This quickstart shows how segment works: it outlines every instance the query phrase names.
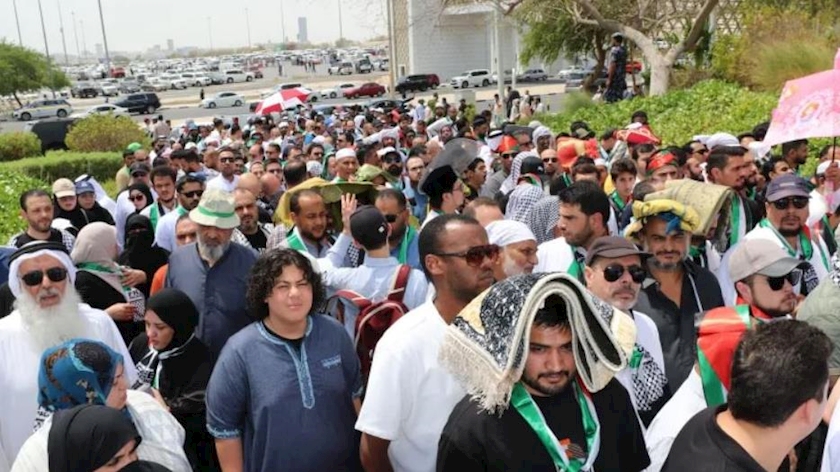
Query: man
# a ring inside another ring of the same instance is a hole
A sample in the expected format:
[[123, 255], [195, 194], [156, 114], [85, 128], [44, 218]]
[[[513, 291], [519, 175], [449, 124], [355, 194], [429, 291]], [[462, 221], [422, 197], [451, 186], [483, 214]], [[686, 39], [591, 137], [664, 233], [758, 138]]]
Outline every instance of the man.
[[782, 156], [794, 173], [798, 174], [800, 166], [806, 162], [808, 157], [808, 145], [809, 143], [807, 139], [803, 139], [787, 142], [782, 144]]
[[[197, 237], [198, 226], [189, 218], [189, 214], [186, 213], [179, 216], [176, 222], [175, 228], [176, 242], [177, 247], [181, 247], [196, 241]], [[150, 289], [150, 295], [153, 295], [164, 288], [166, 275], [168, 274], [168, 263], [161, 267], [155, 272]]]
[[609, 64], [607, 68], [607, 81], [606, 79], [604, 98], [607, 103], [612, 103], [622, 100], [627, 90], [626, 79], [627, 49], [623, 46], [624, 38], [621, 33], [615, 32], [612, 36], [611, 48], [609, 52]]
[[376, 208], [383, 214], [390, 225], [390, 234], [388, 240], [391, 257], [395, 258], [401, 264], [406, 264], [416, 269], [421, 269], [418, 244], [418, 231], [410, 224], [410, 215], [405, 196], [396, 189], [383, 189], [378, 192], [375, 202]]
[[66, 248], [68, 253], [72, 250], [76, 240], [69, 232], [51, 227], [54, 216], [54, 206], [49, 194], [42, 190], [35, 189], [24, 192], [21, 196], [19, 201], [21, 210], [20, 215], [27, 223], [27, 228], [22, 232], [11, 237], [7, 245], [18, 248], [34, 241], [49, 241], [61, 244]]
[[[354, 243], [365, 251], [365, 257], [361, 266], [350, 268], [323, 268], [322, 274], [328, 297], [332, 297], [339, 290], [350, 290], [362, 295], [374, 303], [383, 300], [387, 297], [402, 263], [391, 256], [388, 241], [392, 232], [384, 214], [374, 206], [363, 206], [355, 211], [349, 218], [350, 230]], [[402, 296], [402, 302], [410, 310], [417, 308], [426, 300], [428, 286], [425, 276], [420, 270], [411, 269]], [[351, 338], [356, 334], [355, 328], [359, 309], [349, 301], [341, 300], [343, 307], [343, 318], [344, 326]]]
[[[801, 283], [797, 286], [797, 293], [805, 297], [818, 286], [819, 281], [826, 277], [831, 269], [829, 261], [831, 256], [820, 234], [812, 234], [810, 229], [806, 225], [810, 192], [808, 182], [795, 174], [786, 174], [771, 181], [767, 188], [765, 208], [767, 216], [759, 222], [758, 226], [747, 234], [744, 239], [765, 239], [773, 242], [784, 250], [791, 256], [803, 261], [803, 271]], [[721, 274], [721, 280], [725, 281], [725, 274]], [[726, 300], [731, 301], [731, 295]]]
[[257, 257], [256, 251], [238, 244], [231, 244], [230, 240], [234, 229], [241, 223], [235, 211], [233, 196], [221, 190], [211, 189], [203, 193], [199, 205], [189, 212], [190, 219], [198, 225], [197, 242], [178, 248], [171, 254], [165, 286], [181, 290], [191, 298], [200, 315], [200, 322], [196, 330], [196, 336], [206, 345], [213, 360], [217, 359], [227, 339], [252, 321], [248, 317], [245, 299], [247, 277]]
[[479, 197], [481, 190], [485, 183], [487, 174], [486, 164], [481, 157], [477, 157], [469, 164], [464, 172], [464, 182], [470, 190], [469, 196], [466, 197], [469, 202]]
[[485, 230], [474, 220], [463, 216], [446, 214], [432, 220], [420, 233], [421, 263], [425, 273], [435, 287], [436, 297], [401, 318], [388, 329], [377, 345], [363, 405], [356, 426], [362, 433], [360, 453], [363, 466], [369, 472], [393, 470], [426, 472], [434, 470], [440, 433], [452, 408], [465, 394], [452, 375], [439, 364], [438, 352], [448, 325], [469, 302], [493, 284], [492, 265], [498, 254], [498, 247], [489, 245]]
[[485, 228], [491, 223], [495, 221], [504, 220], [505, 218], [497, 200], [487, 197], [480, 197], [468, 203], [465, 207], [463, 213], [464, 215], [477, 220]]
[[207, 183], [207, 189], [219, 189], [232, 194], [236, 186], [240, 177], [235, 173], [235, 163], [236, 155], [233, 149], [227, 147], [223, 147], [218, 150], [219, 155], [220, 173], [217, 177], [210, 179]]
[[825, 411], [829, 380], [827, 360], [833, 348], [827, 336], [818, 329], [796, 320], [783, 320], [777, 322], [758, 325], [754, 330], [747, 331], [734, 353], [731, 372], [731, 385], [726, 404], [706, 409], [692, 418], [677, 436], [662, 470], [666, 472], [677, 471], [778, 471], [791, 450], [803, 439], [812, 433], [819, 424]]
[[679, 171], [679, 165], [675, 155], [667, 151], [659, 151], [651, 157], [648, 161], [646, 169], [647, 180], [650, 180], [657, 190], [663, 190], [668, 181], [675, 180], [680, 178]]
[[[618, 221], [627, 206], [632, 203], [633, 197], [633, 189], [636, 183], [637, 175], [637, 169], [635, 164], [630, 158], [622, 158], [613, 162], [610, 168], [610, 174], [615, 190], [609, 194], [610, 203], [613, 213]], [[616, 230], [624, 229], [617, 226]], [[617, 230], [614, 234], [619, 234]]]
[[730, 210], [730, 227], [729, 244], [730, 248], [742, 240], [745, 234], [751, 231], [762, 215], [757, 205], [746, 197], [745, 192], [749, 169], [744, 159], [746, 152], [745, 148], [733, 147], [718, 147], [713, 149], [707, 160], [707, 170], [709, 182], [729, 187], [736, 193], [736, 198], [733, 198]]
[[141, 149], [142, 145], [139, 143], [131, 143], [123, 152], [122, 156], [123, 158], [123, 165], [117, 172], [115, 178], [117, 186], [117, 191], [121, 192], [127, 188], [130, 183], [130, 174], [129, 169], [133, 163], [135, 152]]
[[528, 227], [523, 223], [512, 220], [501, 220], [490, 223], [486, 227], [489, 242], [500, 247], [500, 256], [494, 266], [494, 277], [497, 282], [513, 276], [532, 273], [538, 261], [537, 256], [537, 245], [536, 238]]
[[410, 204], [412, 208], [412, 214], [419, 221], [424, 221], [426, 214], [426, 208], [428, 201], [427, 197], [423, 193], [419, 191], [419, 184], [426, 167], [425, 161], [416, 151], [414, 147], [410, 152], [406, 164], [407, 175], [403, 179], [402, 190]]
[[[592, 394], [585, 388], [583, 366], [591, 367], [596, 355], [585, 361], [572, 340], [574, 329], [578, 336], [587, 328], [572, 325], [586, 315], [573, 316], [570, 310], [591, 311], [591, 301], [587, 292], [569, 296], [569, 303], [552, 290], [562, 276], [555, 274], [541, 277], [523, 276], [496, 284], [481, 300], [480, 323], [486, 328], [502, 331], [498, 337], [466, 334], [476, 329], [478, 313], [465, 310], [448, 330], [441, 348], [441, 361], [465, 386], [469, 393], [455, 406], [441, 434], [438, 447], [437, 470], [444, 471], [620, 471], [635, 472], [643, 470], [649, 463], [640, 426], [627, 393], [617, 380], [607, 378]], [[525, 299], [535, 296], [533, 287], [538, 280], [546, 289], [539, 304], [525, 305]], [[618, 354], [615, 342], [603, 342], [614, 354]], [[591, 327], [610, 339], [604, 328], [597, 325]], [[506, 328], [521, 325], [524, 329]]]
[[[74, 265], [62, 244], [49, 241], [35, 241], [22, 246], [11, 256], [9, 287], [16, 300], [16, 309], [8, 316], [0, 320], [0, 344], [3, 350], [0, 360], [0, 384], [4, 392], [0, 399], [0, 470], [9, 471], [24, 441], [31, 435], [38, 408], [38, 374], [41, 355], [48, 348], [74, 338], [87, 338], [103, 342], [127, 359], [131, 358], [114, 323], [108, 315], [83, 303], [74, 286], [76, 273]], [[138, 376], [132, 361], [124, 362], [124, 371], [129, 384], [133, 384]]]
[[179, 179], [176, 185], [176, 189], [179, 205], [176, 210], [167, 214], [160, 219], [155, 230], [155, 245], [171, 252], [177, 247], [174, 226], [180, 216], [189, 212], [197, 207], [203, 195], [205, 186], [204, 185], [205, 180], [203, 176], [190, 173]]
[[264, 252], [267, 246], [268, 237], [271, 233], [273, 229], [273, 225], [260, 223], [259, 218], [259, 211], [256, 198], [252, 192], [242, 188], [238, 188], [233, 192], [234, 199], [235, 211], [240, 221], [240, 225], [234, 231], [231, 240], [236, 243], [241, 244], [254, 250], [260, 253]]
[[542, 159], [545, 171], [545, 175], [548, 177], [549, 181], [553, 179], [557, 173], [559, 168], [557, 150], [550, 148], [543, 150], [540, 154], [540, 158]]
[[817, 185], [815, 189], [810, 192], [809, 213], [807, 225], [821, 235], [827, 246], [829, 253], [833, 255], [837, 250], [837, 244], [835, 240], [835, 230], [838, 224], [837, 208], [840, 203], [840, 163], [833, 161], [824, 161], [819, 164], [816, 171], [815, 178]]
[[634, 310], [642, 284], [646, 277], [645, 260], [648, 256], [624, 238], [615, 236], [606, 236], [596, 240], [587, 254], [585, 272], [586, 287], [596, 296], [632, 318], [635, 323], [636, 331], [635, 347], [628, 366], [620, 371], [616, 377], [626, 389], [640, 419], [645, 426], [649, 425], [670, 396], [667, 381], [661, 344], [655, 323], [645, 314]]
[[510, 174], [514, 158], [520, 151], [516, 138], [507, 135], [502, 138], [497, 150], [492, 150], [499, 154], [502, 165], [500, 169], [489, 176], [482, 190], [481, 196], [494, 198], [501, 189], [503, 184]]
[[465, 200], [463, 185], [455, 171], [448, 165], [443, 165], [432, 170], [425, 176], [422, 182], [420, 190], [429, 198], [429, 212], [422, 224], [421, 229], [430, 221], [439, 216], [445, 214], [457, 213], [463, 205]]
[[337, 165], [336, 168], [336, 176], [333, 180], [334, 183], [344, 183], [353, 181], [356, 172], [359, 166], [355, 151], [349, 148], [340, 149], [336, 154]]
[[[352, 240], [349, 234], [349, 226], [345, 220], [344, 229], [337, 239], [328, 233], [328, 213], [323, 196], [315, 189], [305, 189], [291, 193], [289, 200], [290, 213], [293, 224], [281, 246], [297, 250], [308, 254], [315, 259], [329, 258], [334, 267], [344, 267], [344, 258], [350, 246]], [[352, 195], [342, 196], [342, 217], [348, 217], [355, 209], [355, 199]]]
[[177, 173], [168, 166], [156, 166], [150, 174], [153, 187], [158, 196], [156, 201], [144, 209], [141, 214], [149, 218], [152, 224], [153, 229], [157, 227], [158, 222], [167, 214], [175, 210], [178, 204], [175, 187]]
[[560, 194], [560, 218], [559, 227], [564, 237], [540, 244], [537, 255], [539, 261], [533, 272], [566, 272], [584, 283], [584, 273], [583, 268], [587, 250], [596, 239], [609, 234], [608, 223], [610, 215], [610, 203], [604, 191], [594, 182], [582, 181], [574, 183]]
[[401, 154], [393, 147], [385, 147], [376, 153], [381, 156], [381, 168], [387, 172], [396, 181], [392, 185], [399, 189], [400, 182], [403, 172], [403, 162]]
[[699, 217], [694, 210], [675, 201], [662, 199], [649, 202], [634, 201], [632, 208], [635, 221], [625, 229], [625, 237], [640, 245], [645, 252], [651, 255], [647, 261], [648, 277], [642, 284], [642, 289], [634, 308], [646, 314], [656, 323], [664, 356], [665, 370], [671, 391], [675, 391], [685, 380], [694, 364], [695, 356], [695, 314], [724, 305], [720, 287], [716, 278], [711, 272], [697, 265], [687, 257], [691, 235], [699, 224]]

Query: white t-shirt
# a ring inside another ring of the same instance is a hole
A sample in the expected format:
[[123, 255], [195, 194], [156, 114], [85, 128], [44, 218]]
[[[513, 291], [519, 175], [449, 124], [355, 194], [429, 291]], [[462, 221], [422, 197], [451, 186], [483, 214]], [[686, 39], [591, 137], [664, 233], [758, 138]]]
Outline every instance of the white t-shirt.
[[533, 271], [535, 273], [560, 272], [568, 272], [575, 260], [572, 247], [561, 237], [543, 243], [538, 246], [537, 254], [538, 262]]
[[835, 407], [831, 417], [825, 443], [822, 459], [821, 472], [833, 472], [840, 471], [840, 408]]
[[[5, 456], [6, 462], [0, 462], [0, 472], [8, 472], [21, 447], [33, 431], [38, 407], [38, 383], [39, 365], [42, 352], [33, 345], [21, 318], [20, 312], [16, 310], [0, 321], [0, 389], [3, 393], [0, 397], [0, 460]], [[104, 343], [123, 356], [125, 373], [129, 385], [133, 385], [137, 378], [135, 366], [116, 326], [110, 317], [101, 310], [94, 309], [85, 304], [79, 304], [79, 312], [88, 326], [87, 337]]]
[[701, 378], [693, 368], [686, 380], [659, 412], [649, 426], [645, 434], [645, 439], [651, 463], [645, 472], [659, 472], [668, 456], [672, 445], [677, 435], [688, 421], [707, 406], [703, 392]]
[[229, 193], [233, 193], [237, 186], [239, 179], [239, 175], [233, 175], [233, 179], [229, 181], [222, 175], [220, 174], [215, 177], [211, 179], [207, 182], [206, 189], [215, 188]]
[[430, 300], [408, 313], [389, 328], [378, 344], [368, 383], [365, 399], [355, 429], [372, 436], [391, 441], [388, 450], [388, 456], [395, 472], [428, 472], [435, 471], [438, 443], [442, 430], [454, 406], [467, 394], [450, 373], [438, 363], [438, 354], [447, 326]]

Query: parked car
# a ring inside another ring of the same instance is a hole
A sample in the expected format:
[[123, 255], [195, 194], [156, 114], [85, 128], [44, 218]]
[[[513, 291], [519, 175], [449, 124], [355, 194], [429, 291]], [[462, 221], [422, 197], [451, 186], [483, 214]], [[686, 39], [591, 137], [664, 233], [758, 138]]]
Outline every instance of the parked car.
[[199, 87], [208, 86], [212, 84], [211, 78], [205, 75], [193, 72], [186, 72], [181, 74], [181, 78], [186, 82], [188, 86]]
[[187, 82], [178, 75], [174, 74], [164, 74], [159, 77], [160, 81], [168, 85], [170, 89], [185, 89], [188, 87]]
[[350, 75], [354, 73], [355, 69], [353, 63], [349, 61], [343, 61], [332, 64], [328, 69], [328, 75]]
[[343, 83], [331, 88], [325, 89], [319, 91], [321, 98], [325, 98], [333, 99], [343, 95], [344, 90], [356, 87], [356, 85], [352, 83]]
[[240, 107], [245, 103], [245, 99], [240, 95], [229, 91], [227, 92], [220, 92], [211, 97], [203, 99], [200, 106], [204, 108], [229, 107]]
[[260, 79], [264, 78], [264, 75], [261, 67], [257, 66], [250, 66], [247, 71], [253, 75], [254, 79]]
[[43, 120], [29, 123], [24, 127], [24, 131], [32, 132], [38, 137], [41, 143], [41, 152], [45, 153], [50, 150], [66, 150], [67, 146], [65, 142], [66, 136], [70, 128], [77, 120], [77, 118], [50, 118]]
[[232, 69], [226, 70], [223, 73], [226, 79], [225, 82], [229, 84], [229, 83], [242, 82], [250, 82], [254, 80], [254, 77], [252, 73], [246, 72], [240, 69]]
[[357, 61], [355, 67], [357, 73], [371, 73], [373, 70], [373, 66], [369, 59], [362, 59]]
[[392, 111], [396, 109], [400, 114], [408, 112], [408, 107], [407, 103], [411, 100], [404, 100], [382, 99], [377, 100], [373, 100], [367, 104], [367, 109], [380, 108], [387, 113]]
[[117, 96], [119, 95], [118, 86], [108, 82], [101, 82], [99, 85], [102, 95], [108, 97]]
[[430, 89], [434, 89], [438, 87], [440, 83], [439, 77], [435, 74], [414, 74], [399, 79], [398, 83], [395, 87], [396, 92], [405, 97], [406, 92], [420, 91], [422, 92]]
[[110, 114], [114, 116], [130, 116], [130, 113], [127, 109], [108, 103], [92, 107], [80, 113], [72, 115], [75, 117], [82, 118], [93, 115], [105, 115]]
[[134, 81], [123, 81], [118, 87], [119, 93], [136, 93], [141, 91], [141, 87], [139, 83]]
[[377, 97], [385, 95], [386, 91], [385, 87], [377, 83], [369, 82], [356, 87], [347, 89], [343, 91], [344, 98], [350, 99], [362, 97]]
[[464, 73], [451, 79], [450, 84], [453, 88], [467, 88], [471, 86], [474, 87], [485, 87], [490, 85], [492, 77], [488, 69], [484, 69], [468, 70]]
[[145, 93], [130, 94], [114, 104], [119, 107], [125, 108], [132, 113], [146, 113], [150, 114], [155, 112], [161, 106], [160, 101], [156, 93]]
[[99, 91], [97, 87], [92, 83], [88, 82], [78, 82], [71, 87], [71, 96], [74, 98], [94, 98], [99, 95]]
[[170, 84], [161, 80], [157, 78], [153, 78], [145, 83], [141, 86], [141, 91], [146, 92], [151, 92], [166, 91], [170, 89]]
[[[512, 80], [513, 74], [511, 69], [507, 69], [503, 71], [503, 83], [512, 83]], [[499, 80], [497, 72], [492, 75], [492, 83], [497, 84]]]
[[517, 80], [522, 82], [535, 81], [543, 81], [547, 80], [548, 76], [546, 72], [542, 69], [536, 68], [534, 69], [529, 69], [525, 70], [522, 74], [517, 75]]
[[579, 76], [583, 74], [587, 73], [587, 69], [577, 66], [573, 66], [573, 67], [565, 69], [559, 71], [557, 75], [558, 80], [562, 83], [568, 81], [571, 76]]
[[211, 85], [220, 85], [226, 83], [227, 77], [223, 73], [216, 71], [212, 71], [207, 74], [211, 81]]
[[64, 99], [44, 99], [33, 101], [18, 109], [14, 110], [13, 115], [16, 120], [29, 121], [33, 119], [53, 117], [65, 118], [73, 112], [72, 106]]

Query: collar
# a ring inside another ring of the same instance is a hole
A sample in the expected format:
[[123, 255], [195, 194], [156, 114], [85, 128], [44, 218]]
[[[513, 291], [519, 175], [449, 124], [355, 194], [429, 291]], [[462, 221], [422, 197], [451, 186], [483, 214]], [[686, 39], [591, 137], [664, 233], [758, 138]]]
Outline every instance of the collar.
[[[265, 319], [255, 323], [260, 334], [267, 340], [273, 344], [288, 346], [288, 343], [280, 338], [279, 335], [273, 335], [267, 331], [265, 325], [264, 327]], [[307, 315], [307, 326], [304, 334], [304, 338], [308, 338], [312, 331], [313, 327], [312, 314]]]
[[[685, 259], [682, 264], [684, 271], [688, 274], [693, 276], [696, 275], [699, 266], [698, 266], [692, 261], [688, 259]], [[645, 289], [651, 286], [658, 284], [658, 281], [653, 277], [649, 275], [642, 284], [642, 289]]]
[[393, 267], [399, 264], [396, 258], [393, 257], [377, 258], [366, 256], [363, 262], [364, 266], [376, 268], [389, 267]]

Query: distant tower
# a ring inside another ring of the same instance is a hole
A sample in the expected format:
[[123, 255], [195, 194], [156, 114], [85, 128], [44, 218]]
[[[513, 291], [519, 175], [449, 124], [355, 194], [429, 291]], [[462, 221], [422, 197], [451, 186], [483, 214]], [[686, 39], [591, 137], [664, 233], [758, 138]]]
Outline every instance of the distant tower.
[[307, 18], [303, 17], [298, 17], [298, 43], [308, 43]]
[[173, 52], [174, 50], [174, 41], [171, 39], [167, 39], [167, 48], [169, 52]]
[[98, 58], [104, 56], [104, 49], [102, 44], [100, 43], [96, 43], [94, 47], [95, 47], [95, 51], [97, 59]]

